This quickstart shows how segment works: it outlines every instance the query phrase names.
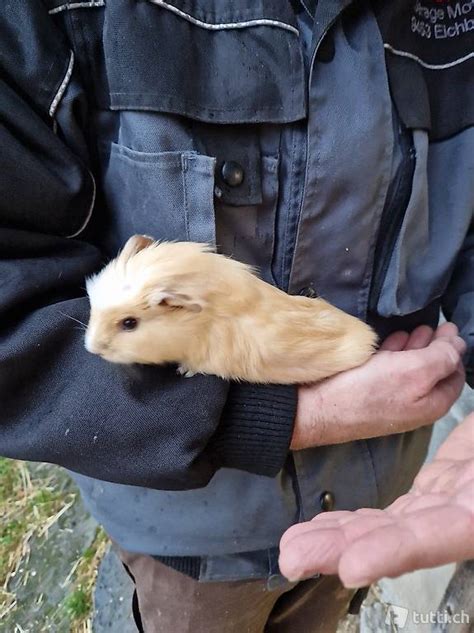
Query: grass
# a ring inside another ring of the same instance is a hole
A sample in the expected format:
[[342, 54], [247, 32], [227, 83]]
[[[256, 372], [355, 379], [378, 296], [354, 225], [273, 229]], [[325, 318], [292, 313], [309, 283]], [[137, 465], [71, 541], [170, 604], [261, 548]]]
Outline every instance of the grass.
[[[0, 457], [0, 623], [7, 617], [13, 617], [19, 606], [14, 587], [20, 575], [24, 586], [28, 580], [28, 564], [31, 548], [41, 546], [48, 540], [50, 532], [60, 525], [77, 502], [77, 494], [61, 471], [53, 467], [33, 465]], [[60, 603], [55, 606], [56, 612], [48, 615], [49, 620], [59, 619], [68, 621], [68, 633], [84, 633], [91, 630], [92, 595], [98, 565], [106, 549], [108, 542], [104, 532], [98, 528], [91, 545], [81, 552], [74, 562], [67, 577], [63, 582], [64, 596]], [[38, 605], [43, 600], [39, 594]]]
[[92, 545], [85, 550], [77, 561], [74, 567], [71, 571], [73, 578], [72, 588], [61, 606], [67, 611], [72, 623], [71, 633], [81, 633], [86, 625], [90, 628], [90, 617], [92, 610], [92, 595], [95, 584], [98, 566], [104, 554], [109, 543], [107, 536], [101, 528], [98, 528]]

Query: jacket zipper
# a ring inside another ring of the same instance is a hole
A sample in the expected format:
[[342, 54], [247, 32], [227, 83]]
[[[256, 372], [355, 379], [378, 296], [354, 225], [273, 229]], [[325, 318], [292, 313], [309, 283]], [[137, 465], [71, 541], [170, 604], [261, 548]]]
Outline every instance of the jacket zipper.
[[369, 298], [369, 307], [370, 311], [376, 311], [382, 288], [393, 251], [405, 216], [411, 195], [416, 161], [416, 153], [411, 132], [407, 128], [402, 128], [399, 135], [402, 160], [388, 193], [386, 203], [382, 213], [374, 257], [374, 271]]
[[[304, 514], [303, 497], [299, 483], [295, 457], [291, 450], [287, 464], [288, 471], [291, 476], [292, 482], [298, 510], [298, 523], [304, 520]], [[318, 50], [322, 42], [330, 29], [338, 18], [340, 14], [339, 12], [326, 26], [312, 52], [309, 69], [307, 97], [308, 101], [308, 109], [310, 104], [310, 91], [314, 65]], [[306, 184], [308, 177], [308, 153], [309, 137], [308, 122], [306, 122], [306, 162], [303, 189], [303, 193], [301, 199], [296, 235], [298, 234], [301, 215], [305, 197]], [[290, 269], [286, 283], [286, 291], [288, 291], [291, 276], [291, 272], [293, 268], [295, 253], [294, 247]], [[294, 246], [296, 246], [296, 237]]]

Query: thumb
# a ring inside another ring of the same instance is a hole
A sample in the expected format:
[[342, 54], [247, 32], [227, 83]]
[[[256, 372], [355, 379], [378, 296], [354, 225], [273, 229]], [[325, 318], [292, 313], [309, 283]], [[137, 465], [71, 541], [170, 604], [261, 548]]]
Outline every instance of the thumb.
[[394, 352], [403, 350], [405, 346], [409, 339], [409, 333], [402, 331], [398, 331], [389, 335], [383, 342], [380, 346], [379, 351], [390, 351]]
[[461, 357], [466, 348], [465, 342], [459, 336], [436, 338], [424, 349], [409, 350], [402, 352], [396, 354], [397, 358], [404, 366], [404, 370], [407, 375], [412, 375], [427, 388], [431, 389], [435, 385], [449, 376], [458, 369]]

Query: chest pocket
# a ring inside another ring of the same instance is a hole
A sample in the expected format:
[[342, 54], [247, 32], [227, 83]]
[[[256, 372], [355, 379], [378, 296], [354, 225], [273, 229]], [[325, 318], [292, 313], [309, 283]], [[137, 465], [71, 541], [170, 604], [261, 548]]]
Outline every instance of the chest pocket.
[[382, 0], [373, 0], [387, 56], [387, 67], [391, 89], [403, 122], [408, 128], [421, 128], [429, 131], [430, 140], [441, 140], [454, 135], [474, 124], [474, 92], [472, 88], [474, 80], [474, 5], [472, 1], [441, 2], [437, 0], [401, 0], [387, 3]]
[[441, 299], [446, 291], [472, 220], [473, 187], [471, 174], [474, 166], [473, 152], [474, 94], [472, 87], [474, 79], [474, 4], [470, 2], [447, 2], [403, 0], [394, 4], [375, 0], [373, 3], [384, 44], [390, 89], [401, 123], [399, 137], [402, 155], [394, 180], [393, 192], [389, 190], [379, 237], [371, 296], [371, 308], [384, 317], [412, 314]]
[[442, 298], [447, 289], [459, 255], [462, 250], [473, 216], [474, 180], [468, 176], [474, 170], [474, 129], [470, 128], [464, 132], [442, 142], [430, 144], [426, 132], [421, 130], [404, 130], [404, 136], [412, 138], [412, 143], [408, 142], [399, 170], [400, 175], [395, 181], [395, 192], [389, 197], [385, 211], [387, 223], [381, 227], [379, 238], [380, 249], [376, 249], [376, 264], [371, 296], [371, 308], [384, 317], [408, 315], [424, 308]]
[[[119, 227], [115, 242], [122, 242], [133, 231], [145, 232], [161, 239], [182, 239], [216, 242], [216, 214], [220, 205], [235, 207], [258, 207], [260, 214], [267, 214], [273, 231], [278, 176], [276, 168], [267, 169], [269, 162], [278, 162], [278, 144], [269, 152], [261, 148], [260, 123], [280, 124], [301, 119], [306, 115], [304, 69], [293, 12], [288, 2], [238, 0], [232, 3], [215, 0], [116, 0], [106, 2], [104, 8], [78, 12], [70, 11], [82, 40], [84, 74], [88, 76], [97, 111], [96, 128], [99, 132], [102, 179], [108, 210], [116, 219], [109, 225]], [[274, 180], [270, 187], [264, 179]]]

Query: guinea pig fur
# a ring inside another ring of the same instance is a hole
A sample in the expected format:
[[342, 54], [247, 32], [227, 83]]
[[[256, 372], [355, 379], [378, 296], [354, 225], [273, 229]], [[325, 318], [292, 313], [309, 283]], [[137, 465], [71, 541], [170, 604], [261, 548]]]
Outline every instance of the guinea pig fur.
[[290, 384], [314, 382], [364, 363], [374, 351], [377, 336], [369, 326], [322, 300], [289, 295], [258, 278], [249, 266], [214, 252], [208, 245], [190, 242], [157, 242], [146, 236], [132, 236], [118, 256], [100, 272], [86, 281], [91, 307], [91, 313], [85, 339], [86, 349], [112, 362], [157, 364], [178, 363], [180, 372], [189, 375], [197, 373], [212, 374], [227, 379], [264, 383]]

